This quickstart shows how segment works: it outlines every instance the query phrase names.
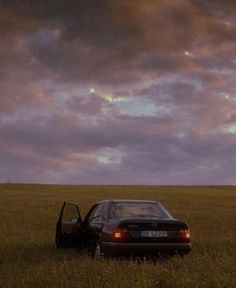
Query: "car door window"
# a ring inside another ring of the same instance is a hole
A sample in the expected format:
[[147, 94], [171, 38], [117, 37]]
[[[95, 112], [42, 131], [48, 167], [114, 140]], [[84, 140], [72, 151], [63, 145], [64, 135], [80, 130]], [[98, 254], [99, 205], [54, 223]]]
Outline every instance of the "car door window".
[[66, 206], [65, 204], [64, 209], [62, 217], [62, 222], [67, 223], [77, 223], [80, 217], [78, 209], [76, 205], [68, 203], [66, 203]]
[[97, 211], [98, 207], [98, 205], [97, 205], [93, 207], [91, 211], [90, 211], [87, 220], [86, 218], [86, 222], [88, 222], [88, 223], [92, 221], [94, 219], [96, 211]]
[[98, 205], [98, 206], [95, 212], [93, 217], [91, 218], [90, 223], [100, 223], [104, 221], [104, 217], [102, 213], [103, 211], [103, 205], [102, 204]]

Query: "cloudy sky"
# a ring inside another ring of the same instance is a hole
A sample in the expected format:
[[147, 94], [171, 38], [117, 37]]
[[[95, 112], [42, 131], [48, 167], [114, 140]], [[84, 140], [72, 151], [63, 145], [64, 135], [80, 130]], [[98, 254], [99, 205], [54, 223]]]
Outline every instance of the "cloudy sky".
[[0, 181], [48, 183], [95, 184], [236, 184], [236, 0], [113, 0], [44, 0], [0, 0]]

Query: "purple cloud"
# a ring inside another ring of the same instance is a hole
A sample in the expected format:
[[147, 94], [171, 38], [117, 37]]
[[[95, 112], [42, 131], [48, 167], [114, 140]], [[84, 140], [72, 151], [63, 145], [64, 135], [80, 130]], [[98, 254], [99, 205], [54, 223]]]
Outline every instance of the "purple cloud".
[[91, 4], [85, 1], [25, 1], [1, 1], [0, 6], [0, 61], [0, 181], [101, 184], [235, 184], [236, 178], [235, 171], [236, 99], [235, 59], [236, 39], [236, 6], [234, 1], [186, 1], [182, 0], [168, 1], [101, 1]]

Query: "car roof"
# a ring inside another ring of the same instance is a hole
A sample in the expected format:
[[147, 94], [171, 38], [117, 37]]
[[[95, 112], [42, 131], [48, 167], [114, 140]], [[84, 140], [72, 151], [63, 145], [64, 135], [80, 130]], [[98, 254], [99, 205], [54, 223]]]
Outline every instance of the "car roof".
[[116, 203], [128, 203], [126, 202], [131, 203], [137, 202], [140, 203], [158, 203], [159, 205], [159, 202], [155, 200], [148, 200], [132, 199], [104, 199], [106, 200], [102, 200], [96, 203], [96, 204], [107, 203], [111, 203], [109, 202]]

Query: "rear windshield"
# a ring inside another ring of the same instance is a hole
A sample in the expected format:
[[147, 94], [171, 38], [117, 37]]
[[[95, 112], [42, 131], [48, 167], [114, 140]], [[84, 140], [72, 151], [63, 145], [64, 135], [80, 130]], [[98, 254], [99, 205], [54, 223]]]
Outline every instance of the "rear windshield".
[[134, 202], [119, 202], [115, 203], [111, 204], [110, 214], [110, 218], [120, 218], [139, 217], [147, 217], [168, 218], [172, 218], [172, 217], [163, 206], [158, 203], [135, 202]]

